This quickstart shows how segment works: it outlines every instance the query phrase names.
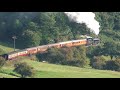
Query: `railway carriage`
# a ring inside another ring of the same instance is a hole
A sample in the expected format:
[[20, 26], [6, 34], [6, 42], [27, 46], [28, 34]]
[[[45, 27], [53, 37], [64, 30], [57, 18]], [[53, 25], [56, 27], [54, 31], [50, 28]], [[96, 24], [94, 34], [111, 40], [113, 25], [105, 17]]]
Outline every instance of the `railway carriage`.
[[26, 49], [18, 51], [18, 56], [24, 56], [28, 55], [28, 51]]
[[44, 52], [49, 48], [48, 45], [44, 45], [42, 46], [38, 46], [37, 49], [37, 53]]
[[35, 47], [31, 48], [28, 48], [26, 49], [28, 53], [29, 54], [36, 54], [37, 52], [37, 48]]
[[72, 41], [68, 41], [66, 42], [62, 42], [58, 43], [60, 44], [60, 47], [71, 47], [72, 45]]
[[99, 38], [95, 38], [94, 40], [93, 38], [93, 45], [98, 45], [100, 43], [100, 39]]
[[14, 59], [18, 57], [18, 52], [13, 52], [6, 55], [6, 56], [8, 60], [10, 60]]
[[73, 46], [86, 45], [87, 44], [87, 40], [85, 39], [81, 39], [83, 40], [73, 40], [72, 43]]

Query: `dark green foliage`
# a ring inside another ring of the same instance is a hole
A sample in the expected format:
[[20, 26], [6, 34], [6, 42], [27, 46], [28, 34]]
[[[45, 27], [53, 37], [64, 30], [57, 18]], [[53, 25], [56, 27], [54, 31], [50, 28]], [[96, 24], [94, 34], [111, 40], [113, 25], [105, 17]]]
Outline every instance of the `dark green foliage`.
[[65, 47], [60, 49], [56, 48], [52, 48], [48, 49], [48, 53], [44, 54], [38, 54], [37, 57], [38, 57], [40, 61], [45, 60], [51, 63], [60, 64], [69, 65], [83, 67], [89, 65], [89, 62], [86, 57], [86, 48], [84, 47], [79, 47], [75, 48], [77, 47], [73, 47], [67, 48], [69, 47]]
[[104, 69], [109, 70], [120, 71], [120, 58], [118, 58], [114, 60], [107, 60], [107, 61], [101, 56], [97, 57], [94, 57], [91, 61], [91, 66], [96, 69], [102, 69], [103, 70]]
[[77, 46], [79, 47], [75, 47], [77, 48], [73, 50], [74, 54], [74, 60], [78, 61], [79, 62], [79, 66], [82, 67], [89, 65], [89, 61], [87, 60], [86, 53], [86, 47], [84, 46]]
[[13, 71], [21, 75], [22, 78], [24, 78], [28, 76], [30, 77], [33, 76], [34, 73], [33, 68], [28, 65], [26, 64], [28, 63], [23, 63], [25, 62], [21, 63], [18, 63], [14, 65], [15, 69]]
[[105, 42], [103, 46], [102, 44], [100, 45], [95, 47], [93, 46], [88, 47], [87, 50], [87, 55], [89, 58], [93, 58], [95, 56], [102, 56], [100, 55], [110, 56], [112, 60], [114, 56], [115, 57], [118, 57], [120, 54], [120, 44], [117, 42], [111, 41], [107, 41], [109, 42]]
[[94, 57], [91, 61], [91, 66], [96, 69], [104, 69], [104, 67], [106, 63], [105, 64], [105, 59], [101, 56], [96, 56], [98, 57]]
[[86, 53], [89, 58], [93, 58], [95, 56], [99, 56], [103, 55], [103, 50], [104, 52], [103, 46], [90, 46], [87, 48], [87, 52]]
[[90, 29], [88, 29], [85, 23], [80, 24], [75, 22], [71, 22], [70, 24], [72, 33], [73, 33], [74, 37], [74, 39], [80, 39], [81, 38], [80, 35], [87, 35], [85, 34], [90, 35], [91, 35]]
[[119, 59], [107, 61], [105, 67], [105, 69], [110, 70], [120, 71], [120, 59], [118, 58]]
[[6, 60], [2, 57], [0, 57], [0, 69], [3, 67], [6, 62]]
[[104, 49], [103, 47], [104, 51], [103, 54], [106, 55], [110, 55], [111, 59], [115, 56], [118, 55], [119, 49], [118, 50], [119, 46], [117, 48], [117, 44], [114, 42], [106, 42], [104, 45]]
[[101, 43], [105, 43], [107, 41], [114, 41], [119, 42], [120, 40], [119, 41], [120, 35], [120, 12], [96, 12], [95, 15], [96, 13], [96, 18], [99, 22], [101, 26], [100, 29], [101, 30], [99, 36], [101, 39]]
[[24, 43], [20, 46], [30, 47], [39, 46], [41, 38], [39, 33], [29, 30], [25, 30], [27, 31], [24, 31], [22, 35], [22, 37], [21, 41], [22, 39], [21, 43], [23, 40]]
[[103, 45], [103, 49], [102, 51], [103, 53], [101, 54], [106, 55], [110, 55], [112, 60], [114, 56], [115, 57], [118, 57], [120, 54], [120, 48], [119, 50], [120, 46], [120, 38], [119, 40], [120, 36], [120, 12], [96, 12], [96, 18], [100, 23], [101, 26], [100, 31], [101, 29], [99, 36], [101, 40], [101, 45]]
[[48, 53], [44, 54], [39, 54], [37, 55], [39, 60], [45, 60], [51, 63], [60, 64], [61, 64], [65, 61], [65, 57], [63, 53], [62, 52], [66, 53], [64, 52], [65, 51], [57, 48], [56, 48], [50, 48], [49, 50], [48, 48]]

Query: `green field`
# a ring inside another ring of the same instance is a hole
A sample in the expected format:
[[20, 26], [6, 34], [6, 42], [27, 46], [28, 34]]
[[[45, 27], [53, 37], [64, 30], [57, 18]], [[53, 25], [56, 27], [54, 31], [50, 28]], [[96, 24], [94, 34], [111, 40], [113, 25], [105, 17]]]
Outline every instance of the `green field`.
[[[35, 76], [32, 78], [120, 78], [120, 73], [118, 72], [112, 71], [102, 70], [98, 70], [87, 68], [83, 68], [68, 66], [58, 65], [45, 63], [34, 61], [27, 59], [25, 60], [20, 61], [22, 62], [26, 62], [33, 67], [36, 72]], [[9, 65], [5, 65], [2, 70], [0, 74], [0, 78], [20, 78], [20, 75], [19, 75], [12, 71], [14, 68], [12, 63], [10, 62], [6, 62], [10, 64]]]

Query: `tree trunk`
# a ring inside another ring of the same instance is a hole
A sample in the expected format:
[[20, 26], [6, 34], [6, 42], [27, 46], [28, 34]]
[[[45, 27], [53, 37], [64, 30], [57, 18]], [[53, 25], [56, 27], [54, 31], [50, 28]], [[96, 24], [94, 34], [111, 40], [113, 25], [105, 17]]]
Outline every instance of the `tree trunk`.
[[23, 75], [21, 75], [21, 78], [25, 78], [25, 76]]
[[110, 56], [112, 61], [113, 57], [113, 56]]

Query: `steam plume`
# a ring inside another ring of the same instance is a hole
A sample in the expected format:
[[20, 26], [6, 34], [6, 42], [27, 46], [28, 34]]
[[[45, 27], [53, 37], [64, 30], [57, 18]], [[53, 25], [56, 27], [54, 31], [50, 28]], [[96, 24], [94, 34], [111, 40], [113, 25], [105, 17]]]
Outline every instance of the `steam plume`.
[[65, 12], [65, 13], [69, 18], [69, 19], [78, 23], [84, 23], [88, 26], [87, 27], [91, 29], [91, 31], [93, 31], [97, 36], [99, 34], [99, 30], [100, 26], [98, 21], [95, 20], [95, 14], [91, 12]]

